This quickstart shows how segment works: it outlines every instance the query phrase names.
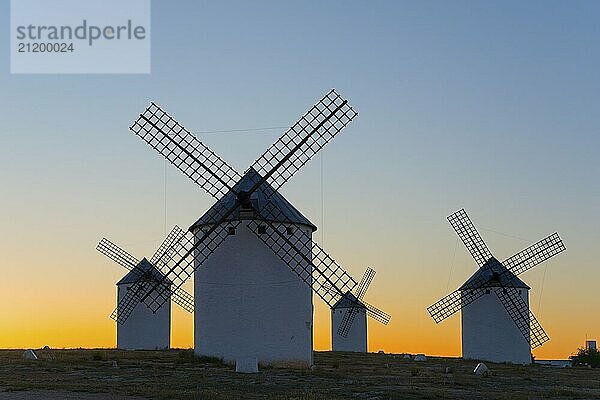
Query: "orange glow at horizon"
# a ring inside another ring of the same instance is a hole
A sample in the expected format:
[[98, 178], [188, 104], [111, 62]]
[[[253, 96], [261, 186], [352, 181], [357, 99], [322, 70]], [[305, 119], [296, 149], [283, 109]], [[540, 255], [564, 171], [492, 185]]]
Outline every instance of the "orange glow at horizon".
[[[492, 2], [387, 2], [374, 8], [368, 2], [319, 3], [319, 13], [299, 2], [283, 2], [263, 10], [253, 2], [239, 2], [233, 14], [223, 2], [186, 2], [182, 8], [166, 1], [153, 1], [152, 74], [13, 74], [7, 67], [12, 50], [5, 41], [4, 73], [0, 74], [2, 137], [0, 148], [0, 348], [110, 348], [116, 346], [116, 323], [108, 317], [116, 306], [116, 282], [125, 274], [122, 268], [94, 250], [104, 236], [138, 258], [152, 255], [174, 224], [187, 228], [214, 204], [215, 190], [204, 190], [197, 175], [210, 176], [205, 171], [188, 169], [163, 157], [128, 129], [150, 102], [156, 102], [224, 162], [242, 173], [273, 143], [333, 86], [359, 114], [340, 134], [319, 136], [319, 132], [341, 124], [323, 120], [311, 140], [326, 146], [313, 155], [300, 146], [287, 162], [276, 156], [278, 168], [288, 169], [277, 191], [318, 228], [312, 238], [358, 282], [367, 265], [378, 272], [364, 299], [393, 317], [387, 327], [368, 318], [368, 348], [370, 352], [413, 353], [455, 357], [461, 355], [461, 312], [436, 325], [425, 309], [462, 285], [478, 266], [445, 218], [464, 207], [493, 255], [502, 261], [557, 231], [568, 249], [518, 276], [530, 287], [529, 306], [551, 340], [532, 352], [539, 359], [566, 359], [590, 338], [600, 338], [600, 320], [595, 317], [600, 273], [596, 251], [600, 237], [600, 137], [598, 130], [600, 49], [597, 44], [600, 2], [506, 3], [500, 8]], [[193, 316], [172, 304], [171, 346], [175, 348], [193, 348]], [[329, 307], [314, 295], [314, 350], [331, 349], [331, 321]], [[10, 2], [5, 1], [0, 10], [10, 20]], [[289, 161], [307, 163], [293, 174]], [[193, 293], [191, 281], [184, 288]]]
[[[110, 231], [114, 221], [92, 220], [89, 234], [74, 228], [69, 230], [67, 221], [48, 220], [49, 226], [66, 224], [63, 235], [48, 236], [45, 232], [27, 229], [25, 223], [0, 237], [0, 241], [17, 250], [24, 243], [36, 241], [37, 252], [17, 251], [4, 251], [4, 263], [15, 268], [7, 268], [0, 285], [0, 322], [0, 348], [77, 348], [116, 347], [116, 324], [108, 317], [115, 307], [116, 297], [115, 283], [123, 274], [123, 269], [96, 252], [97, 231]], [[452, 251], [455, 239], [447, 227], [432, 229], [432, 236], [441, 230], [440, 252], [423, 253], [418, 249], [397, 249], [384, 232], [381, 237], [371, 237], [379, 246], [357, 249], [352, 243], [360, 243], [362, 232], [348, 229], [341, 218], [338, 223], [345, 234], [329, 237], [327, 247], [331, 253], [345, 255], [345, 259], [338, 259], [356, 278], [364, 270], [353, 266], [367, 265], [370, 259], [378, 272], [366, 296], [368, 302], [392, 315], [390, 325], [384, 326], [373, 320], [368, 321], [368, 350], [374, 352], [380, 350], [396, 353], [420, 353], [445, 356], [460, 356], [460, 314], [455, 315], [436, 325], [427, 313], [426, 307], [447, 293], [446, 287], [455, 288], [474, 271], [473, 263], [465, 249], [457, 253], [454, 270], [449, 280], [447, 253]], [[588, 292], [568, 289], [577, 286], [578, 279], [565, 264], [568, 259], [561, 254], [547, 266], [529, 272], [523, 279], [531, 285], [530, 303], [534, 312], [550, 336], [550, 341], [534, 351], [537, 358], [565, 359], [585, 342], [585, 332], [594, 333], [600, 326], [589, 318], [587, 309], [572, 304], [586, 304]], [[161, 229], [130, 233], [125, 227], [113, 240], [136, 255], [147, 254], [157, 246], [164, 234]], [[193, 348], [193, 317], [173, 304], [171, 345], [175, 348]], [[331, 348], [330, 316], [328, 307], [314, 295], [314, 350], [327, 350]], [[503, 242], [501, 237], [493, 237], [491, 241], [504, 255], [522, 247], [523, 243]], [[415, 267], [398, 267], [396, 252], [404, 254], [403, 264]], [[401, 231], [392, 238], [400, 242], [405, 240]], [[139, 242], [127, 243], [123, 238], [135, 237]], [[543, 291], [543, 301], [539, 302], [543, 279], [546, 283]], [[415, 228], [416, 241], [422, 242], [419, 230]], [[136, 218], [137, 214], [124, 209], [124, 213]], [[191, 282], [186, 284], [186, 290], [192, 291]], [[128, 220], [123, 226], [136, 226]], [[419, 259], [424, 253], [429, 259]], [[378, 248], [394, 250], [382, 252]]]
[[[11, 313], [11, 316], [2, 315], [2, 319], [5, 323], [0, 333], [0, 348], [40, 348], [47, 345], [53, 348], [114, 348], [116, 344], [116, 325], [108, 316], [114, 306], [111, 302], [112, 298], [96, 304], [94, 308], [76, 307], [68, 309], [59, 301], [51, 300], [45, 305], [58, 308], [52, 313]], [[460, 356], [460, 316], [455, 316], [436, 326], [427, 315], [413, 315], [405, 313], [396, 313], [388, 326], [384, 326], [370, 319], [368, 323], [369, 337], [368, 350], [372, 352], [383, 350], [389, 353], [420, 353], [453, 357]], [[569, 328], [568, 321], [563, 325], [555, 324], [553, 318], [546, 320], [554, 328], [550, 333], [553, 339], [542, 347], [533, 352], [540, 359], [564, 359], [584, 343], [568, 339]], [[176, 348], [193, 348], [193, 316], [172, 305], [172, 324], [171, 347]], [[319, 351], [327, 351], [331, 349], [331, 324], [329, 310], [324, 304], [315, 302], [314, 327], [314, 350]], [[19, 302], [25, 308], [22, 297]]]

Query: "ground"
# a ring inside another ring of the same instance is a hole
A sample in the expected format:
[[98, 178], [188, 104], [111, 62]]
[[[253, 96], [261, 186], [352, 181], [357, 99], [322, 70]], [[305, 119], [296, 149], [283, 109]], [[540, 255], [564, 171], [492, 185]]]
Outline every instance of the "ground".
[[236, 374], [231, 366], [224, 365], [215, 359], [198, 359], [188, 350], [130, 352], [106, 349], [108, 350], [39, 350], [39, 361], [22, 360], [22, 350], [0, 350], [0, 400], [75, 399], [89, 400], [194, 399], [274, 399], [285, 400], [348, 399], [497, 399], [507, 400], [534, 399], [600, 399], [600, 370], [583, 368], [553, 368], [536, 365], [520, 366], [487, 363], [492, 373], [485, 377], [478, 377], [471, 373], [477, 362], [451, 358], [430, 357], [422, 363], [391, 354], [364, 354], [315, 352], [315, 367], [310, 370], [265, 367], [257, 374]]

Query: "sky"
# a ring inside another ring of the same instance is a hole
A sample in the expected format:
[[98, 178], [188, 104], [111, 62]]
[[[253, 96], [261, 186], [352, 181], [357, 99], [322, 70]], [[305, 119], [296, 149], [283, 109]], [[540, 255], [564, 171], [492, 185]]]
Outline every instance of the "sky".
[[[365, 299], [393, 316], [388, 327], [369, 321], [369, 350], [460, 356], [460, 318], [458, 314], [436, 326], [425, 308], [462, 284], [477, 268], [445, 218], [464, 206], [495, 256], [501, 260], [558, 230], [568, 250], [521, 276], [531, 287], [530, 306], [552, 340], [533, 352], [539, 358], [565, 358], [589, 338], [600, 338], [600, 320], [596, 318], [598, 270], [596, 250], [600, 237], [600, 139], [596, 117], [600, 114], [599, 3], [591, 1], [419, 2], [244, 2], [152, 1], [152, 66], [150, 75], [11, 75], [9, 53], [9, 1], [1, 0], [0, 9], [3, 37], [0, 41], [0, 255], [0, 348], [55, 347], [114, 347], [117, 328], [108, 317], [115, 305], [116, 283], [124, 272], [94, 249], [104, 235], [139, 257], [150, 255], [173, 224], [187, 227], [213, 203], [211, 198], [127, 130], [149, 101], [156, 101], [238, 171], [244, 171], [285, 129], [218, 133], [202, 133], [225, 130], [289, 126], [331, 88], [336, 88], [359, 112], [358, 118], [282, 188], [282, 193], [319, 228], [313, 238], [358, 279], [368, 265], [378, 272]], [[172, 346], [192, 347], [192, 316], [173, 308]], [[315, 349], [330, 349], [330, 321], [327, 307], [315, 297]]]

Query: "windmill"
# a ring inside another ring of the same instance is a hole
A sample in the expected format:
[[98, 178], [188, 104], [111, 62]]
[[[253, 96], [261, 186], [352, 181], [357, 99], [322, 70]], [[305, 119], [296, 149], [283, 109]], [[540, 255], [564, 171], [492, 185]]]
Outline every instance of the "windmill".
[[[358, 115], [335, 90], [331, 90], [259, 157], [242, 176], [153, 102], [131, 126], [131, 130], [218, 201], [190, 228], [194, 237], [185, 236], [175, 256], [168, 263], [165, 278], [177, 289], [196, 271], [196, 295], [201, 295], [198, 285], [205, 270], [209, 272], [216, 268], [209, 258], [216, 258], [239, 271], [240, 261], [256, 262], [262, 258], [274, 267], [268, 270], [270, 274], [289, 268], [287, 276], [272, 274], [267, 285], [261, 275], [253, 275], [245, 288], [267, 289], [267, 292], [238, 293], [238, 298], [248, 300], [259, 309], [237, 306], [239, 325], [220, 326], [218, 333], [227, 332], [225, 336], [211, 344], [201, 343], [209, 333], [197, 334], [204, 327], [209, 330], [210, 324], [200, 323], [205, 310], [212, 316], [211, 304], [195, 299], [196, 352], [236, 355], [254, 354], [259, 360], [282, 360], [295, 359], [312, 364], [312, 290], [331, 307], [358, 284], [339, 264], [312, 240], [313, 226], [277, 191], [307, 162]], [[141, 301], [154, 310], [167, 301], [169, 292], [156, 283], [153, 290], [142, 292], [132, 291], [116, 311], [116, 320], [122, 324], [129, 317], [131, 305]], [[340, 334], [348, 331], [357, 307], [348, 309], [345, 323], [340, 326]], [[268, 336], [269, 321], [274, 321], [279, 337]], [[274, 284], [283, 277], [284, 290], [275, 295]], [[217, 282], [222, 292], [231, 284], [239, 284], [238, 279], [227, 282]], [[310, 288], [305, 293], [295, 286], [302, 281]], [[221, 259], [224, 253], [235, 254], [240, 255], [235, 259]], [[232, 320], [223, 306], [221, 319]], [[383, 312], [379, 318], [386, 324], [390, 317]], [[303, 328], [296, 326], [290, 336], [291, 324], [297, 324], [298, 318]], [[268, 346], [274, 339], [279, 344], [286, 342], [285, 346]], [[265, 347], [275, 348], [277, 354], [270, 353]], [[267, 335], [260, 340], [252, 340], [260, 334]], [[213, 296], [211, 302], [219, 302], [221, 298]], [[228, 274], [220, 280], [235, 279]], [[293, 348], [294, 354], [286, 352], [285, 348]], [[261, 271], [257, 265], [252, 265], [252, 270]], [[227, 268], [220, 268], [223, 274], [227, 274]]]
[[448, 217], [450, 223], [475, 260], [479, 268], [463, 285], [431, 306], [427, 310], [437, 324], [461, 309], [462, 325], [462, 346], [463, 358], [523, 364], [529, 364], [531, 360], [530, 350], [544, 344], [549, 338], [529, 308], [528, 286], [517, 276], [566, 249], [558, 234], [554, 233], [500, 263], [491, 253], [465, 211], [461, 209]]
[[[355, 289], [354, 293], [348, 292], [337, 301], [331, 308], [332, 346], [332, 351], [367, 352], [367, 316], [385, 324], [391, 318], [387, 314], [366, 302], [364, 299], [366, 292], [376, 273], [372, 268], [367, 267], [362, 279]], [[346, 320], [349, 318], [355, 318], [354, 322], [349, 324]], [[340, 330], [341, 326], [345, 328], [345, 331]]]
[[[131, 285], [141, 278], [146, 282], [146, 288], [152, 283], [162, 280], [164, 275], [157, 266], [159, 262], [163, 262], [172, 257], [174, 249], [178, 244], [181, 238], [185, 234], [179, 227], [175, 226], [153, 255], [150, 261], [145, 258], [139, 260], [135, 257], [105, 237], [100, 241], [96, 249], [101, 253], [129, 271], [116, 285], [118, 289], [117, 298], [119, 304], [123, 301]], [[139, 307], [134, 310], [125, 324], [117, 324], [117, 349], [145, 349], [150, 350], [168, 348], [170, 343], [170, 302], [157, 310], [151, 310]], [[173, 302], [189, 313], [193, 312], [194, 306], [194, 297], [182, 288], [178, 288], [170, 294]]]

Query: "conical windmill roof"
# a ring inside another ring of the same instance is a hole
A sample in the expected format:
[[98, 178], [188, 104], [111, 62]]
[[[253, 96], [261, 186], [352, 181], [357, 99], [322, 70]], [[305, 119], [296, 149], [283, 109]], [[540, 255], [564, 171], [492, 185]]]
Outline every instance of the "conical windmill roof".
[[[265, 217], [272, 222], [280, 222], [294, 224], [304, 225], [311, 228], [313, 232], [317, 230], [316, 226], [313, 224], [304, 216], [287, 200], [278, 192], [273, 189], [269, 183], [265, 182], [251, 194], [250, 198], [254, 206], [262, 210]], [[245, 174], [239, 182], [234, 185], [233, 190], [226, 194], [218, 201], [201, 217], [188, 229], [192, 231], [200, 227], [213, 224], [216, 221], [220, 219], [220, 213], [224, 210], [228, 210], [233, 207], [236, 201], [236, 193], [243, 191], [248, 191], [253, 187], [255, 183], [260, 181], [261, 175], [251, 167]], [[239, 208], [226, 218], [229, 221], [248, 219], [240, 216]], [[271, 219], [270, 216], [276, 216]]]
[[138, 281], [140, 272], [144, 272], [144, 280], [149, 281], [161, 281], [164, 279], [165, 284], [172, 284], [169, 280], [164, 278], [164, 274], [155, 267], [144, 257], [140, 262], [135, 269], [130, 270], [123, 278], [116, 283], [116, 285], [130, 284], [134, 283]]
[[475, 289], [483, 287], [509, 287], [530, 289], [531, 288], [514, 274], [508, 270], [505, 266], [496, 259], [492, 257], [467, 280], [458, 290], [464, 290]]
[[[350, 292], [348, 292], [343, 296], [334, 304], [332, 308], [334, 309], [347, 308], [352, 308], [353, 306], [359, 308], [365, 308], [366, 310], [366, 306], [355, 297], [355, 295]], [[358, 300], [358, 304], [356, 303]]]

